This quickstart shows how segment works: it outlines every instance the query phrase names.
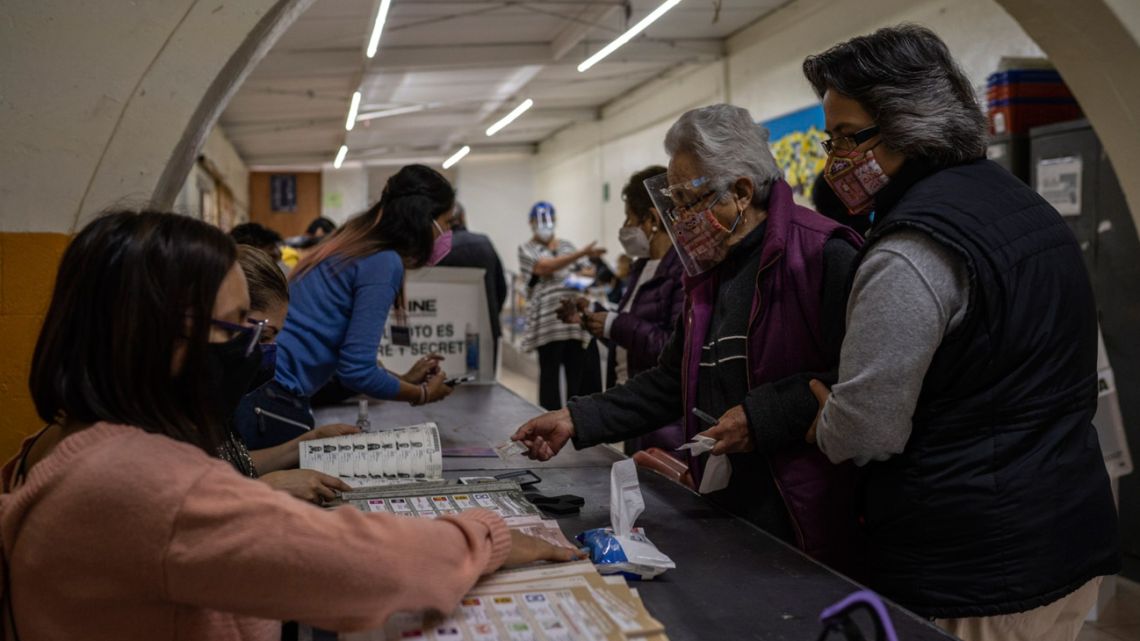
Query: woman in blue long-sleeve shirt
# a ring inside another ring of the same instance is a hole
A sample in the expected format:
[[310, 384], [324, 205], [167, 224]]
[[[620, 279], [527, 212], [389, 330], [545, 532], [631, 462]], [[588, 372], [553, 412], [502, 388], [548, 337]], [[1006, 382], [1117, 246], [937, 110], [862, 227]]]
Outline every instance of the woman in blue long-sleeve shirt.
[[313, 420], [308, 399], [336, 375], [347, 388], [374, 398], [396, 400], [419, 404], [437, 401], [451, 393], [440, 370], [416, 385], [377, 365], [377, 353], [389, 310], [401, 303], [405, 270], [435, 264], [450, 248], [450, 233], [447, 219], [454, 204], [454, 189], [441, 174], [423, 165], [408, 165], [389, 179], [379, 202], [341, 227], [298, 264], [290, 276], [290, 308], [279, 338], [275, 379], [265, 387], [266, 413], [279, 424], [271, 431], [292, 439], [299, 423], [312, 427]]

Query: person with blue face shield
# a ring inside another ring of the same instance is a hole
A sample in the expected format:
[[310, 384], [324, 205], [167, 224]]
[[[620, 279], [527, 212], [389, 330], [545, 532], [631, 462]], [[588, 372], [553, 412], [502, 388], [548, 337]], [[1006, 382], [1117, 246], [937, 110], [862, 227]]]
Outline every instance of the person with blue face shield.
[[581, 327], [563, 323], [558, 316], [563, 300], [576, 298], [576, 290], [565, 286], [565, 280], [573, 274], [591, 277], [595, 274], [590, 260], [603, 256], [606, 250], [592, 242], [579, 251], [570, 241], [555, 238], [555, 208], [550, 202], [540, 201], [531, 208], [529, 216], [533, 237], [519, 247], [518, 255], [521, 275], [527, 287], [528, 297], [526, 327], [522, 346], [524, 351], [537, 350], [540, 370], [539, 391], [539, 404], [549, 410], [560, 409], [564, 403], [560, 387], [560, 373], [565, 372], [566, 398], [601, 391], [600, 366], [597, 362], [597, 348], [591, 344], [592, 336]]

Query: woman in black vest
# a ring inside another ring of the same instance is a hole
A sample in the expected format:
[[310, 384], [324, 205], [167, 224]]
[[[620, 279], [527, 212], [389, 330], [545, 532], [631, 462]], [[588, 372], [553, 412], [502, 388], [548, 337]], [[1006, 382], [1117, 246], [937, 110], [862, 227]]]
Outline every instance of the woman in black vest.
[[1060, 215], [1034, 192], [986, 157], [986, 125], [970, 84], [938, 36], [921, 27], [901, 26], [851, 40], [804, 61], [805, 74], [822, 100], [830, 136], [824, 177], [852, 214], [871, 213], [872, 226], [853, 275], [837, 385], [830, 391], [813, 381], [822, 409], [810, 435], [834, 463], [850, 459], [866, 468], [864, 505], [874, 588], [965, 639], [1074, 639], [1095, 599], [1101, 576], [1119, 571], [1116, 513], [1095, 429], [1097, 329], [1094, 300], [1079, 246]]

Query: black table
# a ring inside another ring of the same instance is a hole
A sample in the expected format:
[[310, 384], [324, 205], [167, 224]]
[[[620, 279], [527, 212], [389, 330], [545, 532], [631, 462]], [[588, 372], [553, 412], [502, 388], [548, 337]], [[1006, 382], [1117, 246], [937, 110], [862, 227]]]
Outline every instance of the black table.
[[[443, 448], [474, 447], [490, 447], [507, 439], [524, 423], [543, 411], [500, 384], [466, 384], [457, 387], [453, 394], [443, 401], [418, 407], [401, 402], [374, 402], [369, 408], [369, 419], [373, 430], [432, 421], [438, 425]], [[599, 447], [578, 451], [569, 446], [558, 456], [547, 462], [531, 462], [529, 468], [535, 470], [564, 467], [608, 467], [622, 456], [608, 448]], [[502, 470], [518, 469], [527, 459], [519, 458], [517, 462], [503, 461], [497, 457], [483, 458], [449, 457], [444, 460], [444, 469], [449, 471]], [[317, 409], [315, 413], [317, 425], [337, 422], [355, 424], [358, 412], [357, 404], [346, 405]]]
[[[652, 581], [634, 583], [651, 613], [665, 624], [668, 637], [673, 641], [752, 639], [771, 641], [815, 641], [820, 632], [819, 612], [861, 587], [821, 565], [754, 526], [711, 504], [699, 495], [652, 472], [638, 470], [646, 508], [636, 523], [678, 566]], [[370, 419], [373, 429], [433, 421], [439, 426], [444, 447], [486, 446], [507, 438], [521, 423], [543, 411], [499, 385], [464, 385], [443, 402], [417, 408], [401, 403], [371, 405]], [[609, 467], [622, 456], [610, 448], [598, 447], [576, 452], [569, 446], [553, 460], [545, 463], [491, 459], [444, 458], [445, 475], [452, 478], [474, 470], [531, 469], [543, 479], [536, 489], [546, 494], [577, 494], [587, 501], [580, 515], [558, 519], [566, 535], [609, 524]], [[899, 606], [889, 605], [900, 641], [918, 641], [954, 638]], [[317, 410], [317, 423], [342, 422], [355, 423], [357, 407], [347, 406]]]

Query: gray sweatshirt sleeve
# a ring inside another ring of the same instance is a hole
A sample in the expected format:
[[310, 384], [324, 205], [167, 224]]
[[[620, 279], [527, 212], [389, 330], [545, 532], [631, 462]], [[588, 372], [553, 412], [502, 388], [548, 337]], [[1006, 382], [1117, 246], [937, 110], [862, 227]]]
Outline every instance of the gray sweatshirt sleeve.
[[870, 250], [856, 272], [847, 310], [847, 331], [841, 348], [838, 380], [822, 413], [816, 436], [820, 449], [835, 463], [851, 459], [861, 466], [872, 460], [883, 460], [902, 452], [911, 434], [912, 418], [927, 370], [942, 339], [963, 321], [969, 296], [968, 274], [962, 258], [920, 231], [904, 231], [887, 236]]

